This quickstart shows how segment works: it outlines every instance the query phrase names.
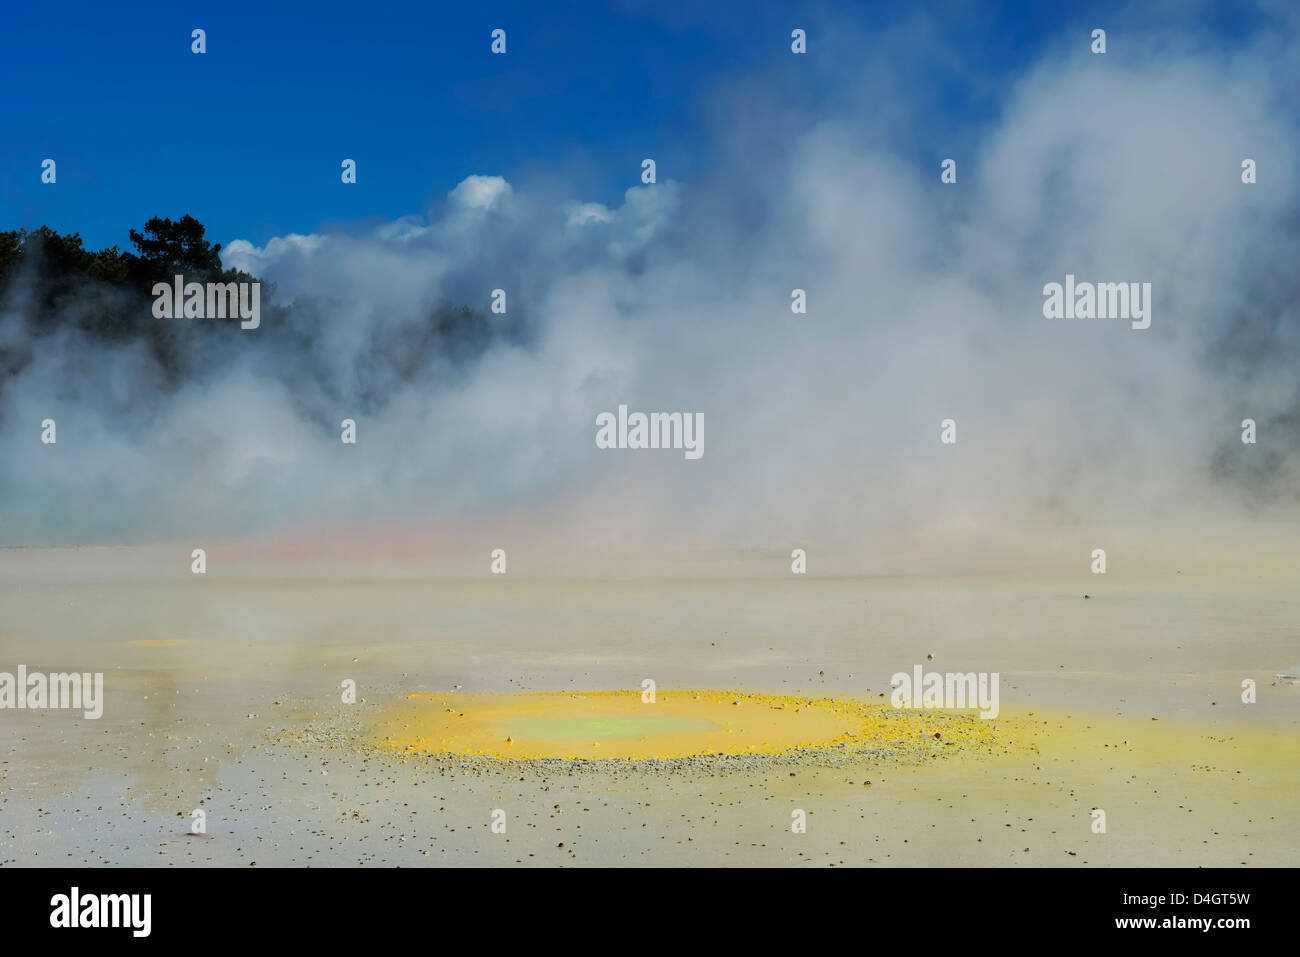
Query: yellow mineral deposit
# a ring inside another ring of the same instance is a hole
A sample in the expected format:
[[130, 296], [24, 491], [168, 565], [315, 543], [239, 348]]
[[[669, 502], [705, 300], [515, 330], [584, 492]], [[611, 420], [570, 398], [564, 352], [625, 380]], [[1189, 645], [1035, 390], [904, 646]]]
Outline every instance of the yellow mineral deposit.
[[882, 749], [919, 753], [974, 744], [987, 745], [995, 735], [994, 723], [970, 716], [901, 711], [842, 698], [814, 698], [717, 691], [660, 691], [655, 702], [646, 704], [638, 691], [472, 695], [423, 693], [409, 695], [381, 714], [372, 726], [375, 742], [387, 748], [433, 754], [472, 754], [506, 759], [579, 758], [668, 759], [707, 755], [767, 755], [799, 749]]

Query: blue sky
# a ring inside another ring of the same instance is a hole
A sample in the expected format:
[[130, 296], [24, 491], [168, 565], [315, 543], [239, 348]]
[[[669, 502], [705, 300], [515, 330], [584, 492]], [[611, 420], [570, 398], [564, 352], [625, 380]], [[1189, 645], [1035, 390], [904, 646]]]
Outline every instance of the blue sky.
[[[744, 3], [654, 4], [637, 1], [609, 4], [409, 4], [402, 7], [324, 2], [286, 12], [265, 4], [23, 4], [9, 8], [0, 37], [0, 110], [6, 129], [0, 159], [0, 228], [49, 226], [82, 234], [89, 246], [127, 245], [126, 230], [155, 215], [199, 217], [215, 241], [252, 240], [425, 213], [467, 174], [503, 175], [512, 182], [560, 177], [586, 200], [614, 202], [635, 179], [642, 156], [656, 156], [662, 176], [688, 181], [706, 163], [719, 117], [708, 109], [713, 91], [751, 75], [775, 75], [794, 96], [802, 90], [811, 104], [832, 93], [838, 72], [825, 61], [814, 67], [789, 54], [789, 29], [808, 28], [816, 55], [828, 49], [827, 33], [861, 29], [860, 60], [884, 54], [873, 41], [915, 11], [907, 4], [804, 5]], [[929, 112], [927, 128], [948, 132], [995, 109], [999, 87], [1087, 18], [1075, 8], [1065, 19], [1058, 4], [988, 4], [978, 11], [958, 4], [937, 18], [948, 56], [914, 65], [916, 106]], [[359, 161], [359, 183], [351, 188], [339, 183], [339, 164], [346, 156]], [[490, 31], [498, 26], [509, 31], [506, 56], [489, 54]], [[48, 156], [59, 163], [55, 187], [40, 183], [40, 162]], [[190, 53], [190, 30], [207, 30], [208, 53]]]

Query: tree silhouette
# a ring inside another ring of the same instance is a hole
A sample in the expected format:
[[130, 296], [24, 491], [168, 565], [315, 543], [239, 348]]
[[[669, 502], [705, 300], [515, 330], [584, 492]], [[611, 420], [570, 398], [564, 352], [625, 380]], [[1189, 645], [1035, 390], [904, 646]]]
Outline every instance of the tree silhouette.
[[157, 279], [165, 278], [167, 273], [198, 274], [204, 276], [221, 273], [220, 244], [213, 245], [204, 239], [205, 226], [188, 214], [175, 221], [169, 218], [153, 217], [147, 221], [142, 232], [131, 229], [128, 234], [137, 251], [142, 271]]

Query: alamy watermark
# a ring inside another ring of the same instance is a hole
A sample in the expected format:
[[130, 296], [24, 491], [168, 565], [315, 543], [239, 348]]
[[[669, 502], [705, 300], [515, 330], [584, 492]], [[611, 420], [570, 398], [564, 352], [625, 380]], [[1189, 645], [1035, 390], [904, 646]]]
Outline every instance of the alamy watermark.
[[148, 937], [151, 932], [151, 895], [147, 893], [121, 894], [82, 894], [77, 886], [73, 886], [68, 894], [56, 894], [50, 900], [51, 908], [50, 925], [55, 928], [130, 928], [135, 938]]
[[923, 667], [917, 663], [911, 673], [895, 673], [891, 679], [891, 705], [896, 708], [911, 709], [980, 709], [980, 717], [987, 719], [996, 718], [999, 712], [999, 673], [952, 673], [924, 672]]
[[1074, 274], [1067, 274], [1064, 285], [1052, 281], [1043, 287], [1044, 302], [1043, 313], [1045, 318], [1083, 319], [1088, 318], [1111, 319], [1131, 319], [1131, 328], [1137, 330], [1149, 329], [1151, 321], [1151, 282], [1107, 283], [1076, 282]]
[[596, 416], [597, 433], [594, 440], [599, 449], [682, 449], [686, 459], [693, 460], [703, 456], [703, 413], [628, 412], [628, 406], [620, 404], [617, 413], [603, 412]]
[[260, 282], [185, 283], [183, 275], [177, 273], [172, 284], [160, 281], [154, 284], [152, 291], [154, 297], [153, 314], [155, 318], [241, 319], [241, 329], [250, 330], [258, 328], [260, 324]]
[[0, 709], [38, 710], [55, 709], [82, 709], [85, 719], [100, 719], [103, 712], [103, 673], [56, 673], [28, 672], [26, 665], [19, 665], [16, 673], [0, 672]]

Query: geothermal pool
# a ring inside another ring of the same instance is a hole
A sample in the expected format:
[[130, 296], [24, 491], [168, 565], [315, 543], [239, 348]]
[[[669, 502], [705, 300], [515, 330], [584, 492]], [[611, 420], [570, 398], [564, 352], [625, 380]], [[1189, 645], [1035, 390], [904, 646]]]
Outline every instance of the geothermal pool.
[[989, 731], [975, 723], [953, 724], [947, 739], [918, 716], [842, 698], [815, 698], [728, 691], [661, 691], [650, 702], [634, 691], [462, 695], [413, 693], [386, 710], [373, 724], [375, 742], [387, 748], [433, 754], [473, 754], [508, 759], [667, 759], [710, 755], [773, 754], [800, 749], [894, 747], [916, 743], [925, 737], [929, 746], [949, 747]]

